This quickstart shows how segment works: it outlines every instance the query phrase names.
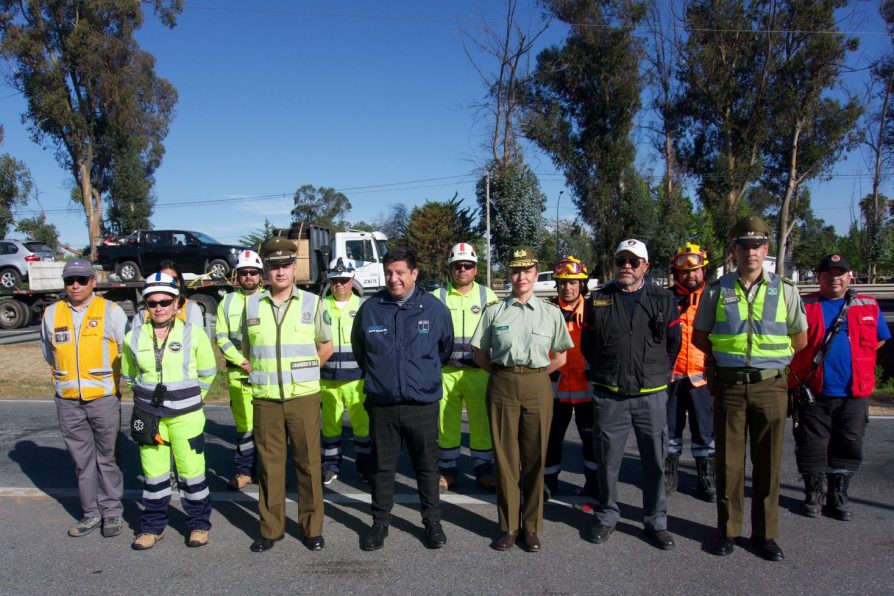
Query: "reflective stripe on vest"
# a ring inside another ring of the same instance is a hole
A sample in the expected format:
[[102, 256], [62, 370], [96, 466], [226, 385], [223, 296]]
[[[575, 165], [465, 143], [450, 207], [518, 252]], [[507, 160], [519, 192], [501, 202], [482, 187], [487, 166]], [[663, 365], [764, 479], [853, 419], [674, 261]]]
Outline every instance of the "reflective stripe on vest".
[[[232, 325], [231, 316], [237, 314], [234, 309], [238, 309], [239, 316], [243, 312], [245, 303], [245, 296], [240, 292], [231, 292], [224, 297], [223, 306], [223, 311], [229, 333], [216, 333], [215, 337], [222, 352], [225, 352], [232, 346], [241, 352], [242, 346], [241, 325]], [[228, 340], [221, 344], [223, 340]], [[237, 301], [236, 298], [242, 298]]]
[[354, 293], [342, 309], [337, 306], [334, 297], [330, 295], [323, 299], [323, 307], [329, 318], [327, 322], [333, 330], [333, 354], [321, 369], [321, 377], [325, 379], [343, 381], [360, 379], [362, 375], [352, 349], [351, 342], [351, 334], [354, 318], [361, 305], [361, 298]]
[[112, 303], [95, 295], [83, 316], [80, 331], [76, 333], [71, 307], [67, 301], [60, 301], [55, 304], [51, 341], [53, 348], [53, 375], [56, 394], [65, 399], [93, 400], [108, 395], [116, 394], [120, 376], [117, 367], [113, 368], [113, 364], [120, 359], [117, 341], [105, 333], [105, 325]]
[[[710, 335], [715, 361], [719, 366], [736, 368], [747, 367], [766, 369], [783, 369], [791, 362], [793, 352], [786, 322], [787, 310], [782, 294], [783, 290], [781, 276], [769, 273], [769, 280], [765, 279], [759, 285], [753, 303], [749, 303], [736, 274], [729, 274], [720, 278], [720, 294], [717, 304], [715, 322]], [[754, 315], [759, 312], [759, 319]]]
[[[162, 417], [169, 417], [202, 409], [201, 385], [197, 377], [201, 374], [208, 374], [208, 371], [196, 371], [196, 364], [193, 360], [192, 337], [195, 326], [176, 319], [169, 333], [162, 358], [162, 371], [160, 375], [157, 371], [153, 338], [154, 331], [151, 322], [131, 331], [129, 349], [140, 372], [133, 380], [134, 405], [140, 410]], [[166, 389], [161, 405], [157, 407], [151, 404], [155, 389], [160, 382]]]
[[285, 400], [319, 392], [320, 366], [315, 340], [316, 336], [314, 323], [318, 300], [316, 295], [299, 290], [299, 298], [290, 297], [283, 307], [285, 311], [281, 321], [277, 320], [276, 310], [268, 293], [260, 293], [249, 296], [246, 302], [245, 318], [250, 348], [251, 371], [249, 375], [253, 397], [260, 399]]
[[457, 311], [451, 308], [448, 302], [449, 294], [447, 288], [440, 288], [438, 295], [439, 299], [450, 309], [454, 330], [454, 348], [448, 362], [448, 366], [465, 367], [474, 367], [473, 352], [471, 344], [471, 340], [487, 304], [487, 288], [476, 282], [472, 282], [478, 284], [479, 294], [479, 301], [477, 305], [481, 310], [477, 313], [469, 312], [470, 325], [474, 322], [470, 329], [466, 327], [466, 309], [459, 309], [457, 319]]

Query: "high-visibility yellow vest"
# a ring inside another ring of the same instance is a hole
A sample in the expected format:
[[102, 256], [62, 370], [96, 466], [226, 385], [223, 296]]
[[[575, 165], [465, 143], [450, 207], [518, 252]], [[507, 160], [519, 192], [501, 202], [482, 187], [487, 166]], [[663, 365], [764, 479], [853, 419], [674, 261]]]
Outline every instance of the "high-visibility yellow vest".
[[242, 352], [242, 336], [241, 323], [247, 297], [241, 292], [229, 292], [218, 305], [215, 328], [216, 332], [215, 339], [217, 344], [231, 368], [240, 366], [244, 359]]
[[[158, 342], [159, 346], [164, 345], [161, 362], [161, 372], [157, 370], [155, 353], [154, 330], [151, 322], [130, 331], [125, 338], [125, 355], [122, 362], [122, 375], [133, 390], [134, 404], [138, 409], [163, 417], [171, 417], [201, 409], [203, 396], [208, 390], [217, 372], [213, 349], [203, 329], [195, 325], [185, 324], [176, 317], [166, 341]], [[167, 387], [160, 405], [153, 406], [152, 401], [156, 387], [160, 383]]]
[[361, 304], [361, 298], [353, 293], [344, 308], [338, 308], [333, 295], [328, 295], [322, 300], [324, 322], [331, 327], [333, 336], [333, 354], [327, 362], [321, 367], [321, 375], [323, 379], [343, 381], [356, 380], [362, 378], [362, 373], [354, 356], [351, 341], [351, 336], [354, 320]]
[[313, 294], [298, 290], [298, 296], [290, 297], [283, 307], [286, 311], [281, 321], [277, 321], [276, 311], [268, 292], [259, 293], [246, 298], [245, 319], [250, 351], [251, 372], [249, 376], [254, 398], [282, 401], [319, 392], [320, 366], [315, 340], [315, 316], [319, 298]]
[[495, 304], [498, 300], [495, 293], [485, 286], [473, 281], [473, 286], [467, 294], [462, 294], [450, 284], [447, 288], [441, 288], [438, 293], [438, 298], [450, 309], [454, 334], [454, 348], [447, 365], [461, 367], [477, 367], [473, 360], [471, 342], [472, 337], [480, 321], [484, 311], [488, 305]]
[[88, 401], [116, 394], [120, 376], [118, 343], [111, 334], [107, 334], [105, 322], [112, 303], [98, 296], [94, 296], [83, 317], [80, 333], [76, 333], [70, 304], [66, 301], [60, 301], [54, 305], [53, 331], [50, 340], [53, 347], [54, 381], [56, 394], [65, 399], [80, 399]]
[[723, 275], [719, 280], [720, 292], [716, 307], [715, 322], [710, 335], [716, 364], [723, 367], [773, 369], [783, 369], [790, 363], [793, 353], [787, 325], [787, 309], [783, 294], [782, 277], [771, 273], [760, 284], [753, 302], [749, 303], [736, 273]]

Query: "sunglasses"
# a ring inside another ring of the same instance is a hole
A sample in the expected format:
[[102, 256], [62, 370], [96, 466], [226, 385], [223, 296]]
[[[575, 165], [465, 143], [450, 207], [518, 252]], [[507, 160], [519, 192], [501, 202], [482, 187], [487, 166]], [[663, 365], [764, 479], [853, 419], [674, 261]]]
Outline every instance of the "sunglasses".
[[164, 308], [170, 307], [174, 303], [174, 299], [166, 299], [162, 300], [157, 300], [159, 301], [151, 300], [147, 300], [146, 303], [148, 308], [152, 309], [156, 308], [160, 306]]
[[76, 283], [82, 286], [87, 285], [92, 278], [88, 276], [73, 276], [64, 278], [64, 286], [70, 286]]
[[237, 273], [237, 275], [242, 276], [258, 276], [261, 274], [260, 270], [254, 269], [240, 269]]
[[698, 254], [683, 254], [675, 257], [673, 261], [673, 266], [678, 269], [695, 268], [703, 266], [705, 261], [705, 257]]
[[471, 270], [476, 268], [477, 266], [476, 264], [464, 262], [460, 262], [458, 263], [454, 263], [452, 266], [453, 269], [458, 271], [461, 270]]
[[628, 258], [622, 257], [615, 257], [614, 262], [615, 266], [619, 267], [623, 267], [629, 263], [631, 267], [635, 269], [639, 267], [643, 261], [637, 257]]

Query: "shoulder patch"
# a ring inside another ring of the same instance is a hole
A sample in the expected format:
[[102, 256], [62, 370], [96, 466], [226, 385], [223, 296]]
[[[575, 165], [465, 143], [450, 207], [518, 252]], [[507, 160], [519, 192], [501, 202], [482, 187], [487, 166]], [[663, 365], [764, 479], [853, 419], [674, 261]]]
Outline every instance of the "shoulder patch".
[[486, 303], [485, 307], [489, 307], [494, 305], [498, 303], [500, 300], [498, 299], [496, 299], [492, 301]]
[[541, 298], [542, 301], [546, 304], [559, 308], [558, 304], [554, 302], [549, 298]]

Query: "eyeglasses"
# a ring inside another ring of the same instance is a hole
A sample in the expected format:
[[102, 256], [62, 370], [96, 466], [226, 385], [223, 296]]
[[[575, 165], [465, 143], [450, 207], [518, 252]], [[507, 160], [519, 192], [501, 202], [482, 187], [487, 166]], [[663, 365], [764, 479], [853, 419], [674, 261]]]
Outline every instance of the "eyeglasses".
[[146, 304], [148, 308], [153, 309], [159, 307], [165, 308], [169, 307], [174, 303], [174, 299], [165, 299], [163, 300], [157, 300], [159, 301], [151, 300], [147, 300]]
[[237, 271], [237, 275], [242, 276], [258, 276], [261, 274], [260, 270], [254, 269], [241, 269]]
[[476, 268], [477, 264], [465, 262], [452, 263], [452, 268], [457, 271], [462, 270], [471, 270]]
[[675, 257], [673, 261], [673, 266], [677, 269], [684, 269], [697, 268], [703, 266], [706, 260], [704, 256], [699, 254], [692, 253], [690, 254], [682, 254]]
[[639, 267], [643, 261], [637, 257], [628, 258], [624, 257], [615, 257], [614, 262], [615, 266], [619, 267], [623, 267], [629, 263], [632, 268], [635, 269]]
[[352, 278], [334, 278], [330, 280], [333, 285], [337, 285], [350, 284], [354, 281], [353, 280]]
[[65, 286], [70, 286], [76, 283], [82, 286], [87, 285], [92, 278], [88, 276], [71, 276], [63, 279]]

